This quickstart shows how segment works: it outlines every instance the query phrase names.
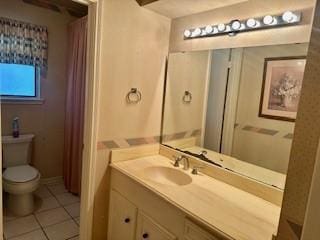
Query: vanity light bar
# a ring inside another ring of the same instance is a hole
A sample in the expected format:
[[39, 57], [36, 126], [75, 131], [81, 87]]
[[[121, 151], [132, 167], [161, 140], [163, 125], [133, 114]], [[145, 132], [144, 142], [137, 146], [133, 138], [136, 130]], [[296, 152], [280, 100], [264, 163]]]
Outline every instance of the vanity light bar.
[[229, 36], [233, 36], [241, 32], [253, 31], [272, 28], [283, 27], [292, 25], [296, 25], [301, 22], [302, 18], [302, 13], [299, 11], [287, 11], [280, 15], [267, 15], [262, 17], [245, 19], [246, 20], [233, 20], [228, 23], [222, 23], [215, 25], [209, 25], [205, 27], [200, 27], [192, 29], [188, 29], [184, 31], [184, 40], [191, 39], [207, 37], [212, 37], [229, 34]]

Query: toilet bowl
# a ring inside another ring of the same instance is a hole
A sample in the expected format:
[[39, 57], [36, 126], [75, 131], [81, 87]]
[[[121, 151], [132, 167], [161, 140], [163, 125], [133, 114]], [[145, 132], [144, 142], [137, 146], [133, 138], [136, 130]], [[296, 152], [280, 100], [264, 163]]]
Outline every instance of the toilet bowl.
[[40, 178], [41, 178], [40, 174], [38, 170], [28, 165], [22, 165], [20, 166], [10, 167], [6, 169], [3, 173], [3, 185], [4, 191], [8, 193], [8, 200], [7, 205], [10, 211], [14, 214], [18, 216], [25, 216], [30, 214], [34, 212], [35, 208], [33, 192], [37, 189], [40, 183]]
[[6, 193], [8, 193], [6, 204], [12, 213], [19, 216], [24, 216], [33, 213], [35, 209], [35, 204], [33, 192], [39, 187], [41, 175], [37, 169], [29, 165], [31, 163], [32, 147], [32, 141], [35, 135], [30, 134], [26, 135], [21, 135], [17, 138], [10, 136], [2, 136], [3, 162], [3, 168], [5, 169], [3, 173], [3, 188]]

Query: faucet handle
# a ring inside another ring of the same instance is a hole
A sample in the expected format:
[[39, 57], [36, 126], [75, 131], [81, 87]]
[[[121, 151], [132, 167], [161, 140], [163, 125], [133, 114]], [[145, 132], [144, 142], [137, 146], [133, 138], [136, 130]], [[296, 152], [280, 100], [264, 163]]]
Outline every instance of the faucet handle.
[[207, 155], [208, 152], [205, 150], [201, 150], [203, 151], [200, 151], [199, 155]]
[[180, 166], [179, 162], [181, 161], [181, 156], [178, 156], [178, 157], [174, 155], [173, 156], [174, 163], [173, 166], [175, 167], [179, 167]]
[[194, 175], [198, 175], [199, 169], [203, 169], [205, 167], [203, 166], [193, 166], [192, 168], [192, 172], [190, 172]]

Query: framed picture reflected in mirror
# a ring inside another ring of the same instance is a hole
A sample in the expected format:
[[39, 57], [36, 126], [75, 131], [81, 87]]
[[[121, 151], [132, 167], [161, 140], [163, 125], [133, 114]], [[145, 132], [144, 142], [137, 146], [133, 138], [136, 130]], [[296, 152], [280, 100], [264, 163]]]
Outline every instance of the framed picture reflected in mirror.
[[294, 122], [296, 118], [301, 92], [305, 68], [306, 62], [306, 56], [298, 56], [296, 57], [289, 57], [267, 58], [265, 59], [262, 90], [261, 95], [259, 117], [261, 117], [278, 120], [289, 121]]

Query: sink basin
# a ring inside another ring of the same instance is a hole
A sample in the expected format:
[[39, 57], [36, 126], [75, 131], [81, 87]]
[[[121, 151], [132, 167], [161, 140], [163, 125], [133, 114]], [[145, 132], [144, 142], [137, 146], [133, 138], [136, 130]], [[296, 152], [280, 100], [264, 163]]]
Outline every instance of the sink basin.
[[158, 183], [173, 186], [182, 186], [190, 184], [192, 182], [192, 178], [187, 174], [183, 172], [180, 170], [168, 167], [163, 167], [157, 166], [155, 167], [147, 167], [147, 168], [143, 170], [143, 175], [149, 180]]

